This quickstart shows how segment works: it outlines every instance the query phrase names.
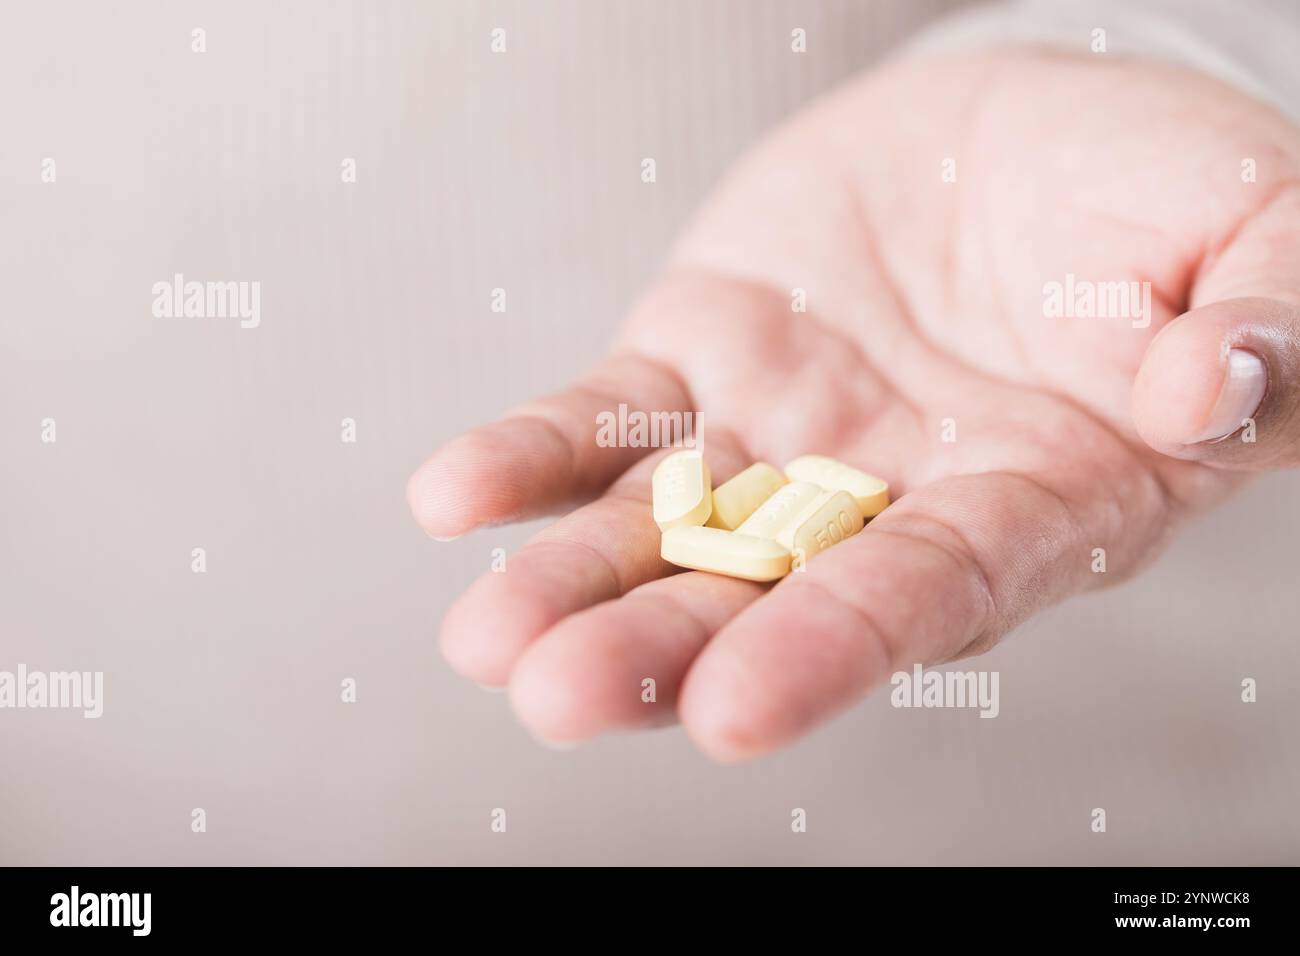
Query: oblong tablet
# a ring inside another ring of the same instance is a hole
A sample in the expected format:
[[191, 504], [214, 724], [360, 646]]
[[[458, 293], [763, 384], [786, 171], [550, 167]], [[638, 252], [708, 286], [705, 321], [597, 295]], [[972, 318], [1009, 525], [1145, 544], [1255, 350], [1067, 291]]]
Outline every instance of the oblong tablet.
[[823, 488], [812, 483], [795, 481], [782, 487], [762, 504], [751, 516], [736, 529], [737, 533], [764, 538], [775, 538], [782, 528], [811, 501], [823, 493]]
[[652, 476], [653, 517], [661, 530], [682, 526], [702, 525], [709, 519], [712, 509], [711, 476], [700, 451], [688, 450], [673, 453], [661, 461]]
[[791, 553], [772, 540], [719, 529], [694, 526], [679, 526], [665, 531], [661, 537], [661, 558], [675, 565], [696, 570], [707, 571], [758, 582], [772, 581], [785, 576], [791, 568]]
[[865, 522], [854, 496], [845, 491], [825, 491], [810, 502], [782, 528], [775, 538], [778, 544], [807, 561], [817, 554], [861, 531]]
[[787, 483], [786, 476], [769, 464], [760, 462], [752, 465], [713, 490], [712, 512], [707, 522], [707, 526], [727, 530], [735, 530], [778, 490]]
[[826, 490], [845, 491], [854, 496], [863, 518], [870, 518], [880, 513], [890, 502], [888, 483], [879, 478], [868, 474], [835, 459], [819, 455], [806, 455], [795, 459], [785, 466], [785, 474], [793, 481], [811, 482]]

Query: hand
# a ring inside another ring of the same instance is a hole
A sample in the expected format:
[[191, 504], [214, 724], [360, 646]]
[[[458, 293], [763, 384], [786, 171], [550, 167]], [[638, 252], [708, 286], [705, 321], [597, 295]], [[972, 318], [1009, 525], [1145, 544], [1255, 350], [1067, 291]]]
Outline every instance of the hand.
[[[1041, 606], [1128, 576], [1153, 558], [1181, 518], [1221, 501], [1250, 470], [1300, 462], [1300, 134], [1276, 113], [1212, 80], [1171, 66], [1025, 51], [899, 63], [869, 75], [809, 108], [743, 159], [686, 233], [661, 280], [630, 314], [610, 358], [575, 385], [448, 443], [412, 476], [408, 494], [417, 521], [435, 537], [578, 506], [510, 557], [506, 574], [485, 574], [448, 612], [441, 635], [446, 658], [467, 678], [508, 688], [519, 719], [540, 738], [560, 742], [680, 720], [699, 747], [721, 761], [761, 754], [795, 738], [901, 671], [980, 653]], [[889, 480], [897, 501], [863, 531], [772, 587], [674, 568], [661, 561], [649, 504], [649, 475], [663, 452], [597, 447], [596, 415], [624, 404], [643, 411], [699, 410], [715, 484], [757, 459], [780, 465], [801, 453], [826, 453]], [[1151, 311], [1113, 318], [1049, 317], [1044, 284], [1149, 281]], [[657, 703], [642, 702], [642, 679], [656, 680]], [[807, 312], [792, 311], [793, 289], [806, 290]], [[1257, 182], [1242, 181], [1245, 159], [1255, 161]]]

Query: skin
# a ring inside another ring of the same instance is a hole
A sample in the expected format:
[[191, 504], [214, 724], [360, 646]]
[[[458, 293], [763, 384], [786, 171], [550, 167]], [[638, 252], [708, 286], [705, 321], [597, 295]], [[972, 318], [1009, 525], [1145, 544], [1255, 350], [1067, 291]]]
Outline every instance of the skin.
[[[1070, 595], [1126, 579], [1151, 561], [1183, 520], [1224, 500], [1252, 470], [1289, 465], [1300, 459], [1295, 390], [1300, 318], [1300, 133], [1277, 112], [1213, 80], [1167, 65], [1024, 50], [888, 64], [813, 104], [742, 158], [676, 246], [663, 276], [627, 316], [609, 358], [572, 387], [459, 437], [436, 452], [412, 477], [407, 491], [416, 521], [437, 538], [543, 513], [564, 515], [511, 558], [507, 574], [485, 574], [448, 611], [441, 642], [452, 668], [482, 685], [507, 686], [518, 717], [540, 739], [560, 743], [680, 721], [699, 748], [721, 762], [749, 758], [785, 745], [917, 662], [932, 665], [982, 652], [1035, 611]], [[780, 465], [803, 452], [829, 454], [889, 480], [896, 501], [864, 530], [772, 587], [670, 567], [658, 557], [659, 531], [651, 519], [649, 475], [664, 451], [597, 447], [596, 415], [622, 404], [646, 411], [697, 410], [706, 424], [706, 453], [717, 484], [757, 459]], [[1223, 388], [1230, 346], [1258, 354], [1269, 375], [1253, 441], [1197, 442]], [[1078, 279], [1151, 282], [1152, 320], [1045, 317], [1044, 282]], [[655, 678], [657, 703], [641, 701], [642, 678]], [[791, 311], [793, 288], [806, 289], [807, 312]], [[1244, 157], [1256, 160], [1257, 182], [1242, 182]], [[940, 178], [944, 159], [956, 159], [956, 183]], [[1096, 548], [1105, 549], [1106, 573], [1094, 572]]]

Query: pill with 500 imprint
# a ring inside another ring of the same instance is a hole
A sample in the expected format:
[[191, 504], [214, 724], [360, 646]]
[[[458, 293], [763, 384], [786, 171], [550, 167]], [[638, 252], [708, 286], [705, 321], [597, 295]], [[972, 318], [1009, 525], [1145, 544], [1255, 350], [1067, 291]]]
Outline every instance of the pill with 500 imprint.
[[782, 475], [765, 462], [754, 464], [711, 492], [709, 469], [697, 451], [670, 454], [655, 470], [652, 482], [654, 518], [662, 530], [660, 553], [663, 559], [678, 566], [762, 582], [774, 581], [804, 566], [804, 562], [863, 530], [866, 519], [879, 513], [890, 503], [887, 483], [834, 459], [810, 455], [793, 460]]
[[845, 491], [825, 491], [807, 503], [801, 511], [790, 519], [776, 536], [776, 541], [797, 557], [806, 560], [862, 530], [864, 525], [864, 519], [854, 497]]

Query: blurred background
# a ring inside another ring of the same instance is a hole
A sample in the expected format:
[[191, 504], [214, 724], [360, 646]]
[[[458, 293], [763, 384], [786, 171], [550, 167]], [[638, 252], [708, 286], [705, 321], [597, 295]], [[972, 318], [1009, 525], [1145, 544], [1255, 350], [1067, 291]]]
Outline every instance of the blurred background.
[[[404, 499], [405, 478], [439, 442], [569, 378], [601, 354], [621, 313], [657, 270], [670, 240], [724, 167], [768, 126], [883, 54], [954, 3], [733, 0], [486, 2], [152, 2], [5, 4], [0, 15], [0, 305], [0, 669], [104, 671], [104, 716], [94, 721], [68, 710], [0, 710], [0, 864], [362, 863], [1119, 864], [1295, 863], [1300, 856], [1296, 585], [1300, 509], [1297, 476], [1270, 476], [1179, 538], [1161, 563], [1137, 582], [1045, 613], [974, 666], [1001, 671], [1001, 716], [991, 721], [965, 710], [894, 710], [880, 693], [789, 750], [754, 764], [718, 768], [696, 753], [679, 729], [603, 740], [567, 753], [541, 748], [514, 723], [506, 699], [454, 677], [436, 653], [437, 624], [454, 595], [539, 526], [486, 531], [438, 544], [413, 526]], [[261, 321], [154, 318], [152, 285], [172, 277], [261, 282]], [[639, 181], [644, 156], [657, 158], [658, 183]], [[1108, 833], [1090, 832], [1092, 808], [1106, 808]], [[1258, 703], [1240, 702], [1244, 677], [1258, 680]], [[807, 30], [807, 54], [790, 53], [793, 28]], [[508, 312], [490, 311], [492, 289], [507, 289]], [[790, 832], [794, 807], [807, 810], [808, 832]], [[505, 28], [507, 53], [490, 52], [492, 29]], [[505, 835], [489, 828], [496, 807], [509, 813]], [[207, 832], [191, 832], [192, 809], [206, 810]], [[57, 421], [57, 442], [41, 442], [43, 419]], [[341, 441], [342, 419], [356, 420], [356, 443]], [[202, 547], [207, 573], [191, 572], [192, 549]], [[339, 699], [346, 678], [356, 680], [356, 704]], [[57, 181], [41, 182], [45, 159], [56, 160]]]

